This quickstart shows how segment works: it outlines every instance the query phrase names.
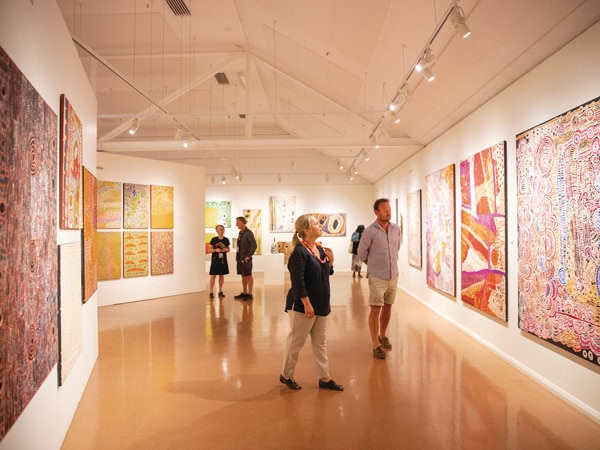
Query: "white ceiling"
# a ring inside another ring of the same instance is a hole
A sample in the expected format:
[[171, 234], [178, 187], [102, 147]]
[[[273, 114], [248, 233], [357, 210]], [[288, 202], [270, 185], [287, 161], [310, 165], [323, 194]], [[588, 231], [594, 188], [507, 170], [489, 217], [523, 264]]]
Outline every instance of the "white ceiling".
[[[471, 34], [466, 40], [458, 36], [449, 20], [440, 26], [453, 3], [447, 0], [184, 0], [192, 16], [176, 17], [164, 0], [57, 0], [72, 34], [98, 100], [98, 150], [206, 167], [207, 183], [219, 182], [223, 176], [230, 183], [255, 184], [315, 184], [374, 183], [600, 19], [600, 0], [460, 0]], [[432, 68], [437, 78], [430, 84], [413, 69], [429, 41], [437, 60]], [[394, 124], [385, 111], [405, 80], [412, 94], [399, 112], [400, 124]], [[213, 74], [225, 72], [230, 85], [218, 84]], [[133, 137], [127, 130], [136, 117], [141, 125]], [[186, 129], [182, 140], [174, 140], [178, 123]], [[359, 172], [349, 180], [349, 166]], [[372, 133], [381, 147], [373, 148]], [[242, 181], [233, 179], [234, 172], [242, 175]], [[184, 150], [182, 141], [189, 140], [190, 146]]]

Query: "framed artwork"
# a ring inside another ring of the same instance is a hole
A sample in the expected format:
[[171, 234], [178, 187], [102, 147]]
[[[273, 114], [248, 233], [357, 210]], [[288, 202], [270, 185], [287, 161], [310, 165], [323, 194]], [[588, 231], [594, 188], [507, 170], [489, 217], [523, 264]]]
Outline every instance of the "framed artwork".
[[247, 222], [246, 226], [254, 233], [255, 239], [257, 243], [257, 249], [255, 255], [262, 255], [262, 230], [261, 209], [244, 209], [242, 215], [242, 216], [246, 218]]
[[323, 237], [342, 237], [346, 236], [346, 214], [344, 213], [327, 214], [323, 213], [314, 213], [311, 215], [315, 216], [322, 227]]
[[124, 215], [123, 228], [128, 229], [141, 229], [148, 228], [149, 224], [149, 186], [147, 185], [127, 183], [123, 183], [123, 211]]
[[284, 255], [284, 263], [287, 265], [288, 262], [294, 247], [292, 242], [282, 241], [278, 241], [277, 243], [278, 249], [278, 253], [283, 253]]
[[174, 226], [174, 186], [161, 186], [151, 185], [150, 192], [151, 228], [156, 229], [172, 229]]
[[87, 302], [97, 289], [97, 240], [96, 236], [97, 232], [97, 178], [83, 166], [83, 203], [84, 207], [83, 222], [83, 287], [83, 303]]
[[80, 242], [73, 243], [61, 244], [59, 248], [59, 308], [60, 312], [59, 333], [60, 350], [59, 369], [59, 384], [63, 385], [83, 349], [82, 324], [82, 247]]
[[121, 255], [122, 247], [122, 235], [120, 231], [97, 232], [97, 276], [99, 281], [120, 279], [121, 275], [122, 259]]
[[[212, 250], [212, 246], [210, 244], [211, 239], [216, 236], [218, 235], [214, 232], [212, 233], [205, 233], [205, 251], [206, 255], [209, 255], [210, 254]], [[231, 248], [233, 249], [233, 245]]]
[[407, 201], [407, 233], [408, 255], [408, 261], [410, 265], [420, 269], [422, 268], [422, 233], [421, 216], [422, 212], [421, 207], [421, 190], [419, 189], [408, 194]]
[[66, 96], [62, 94], [60, 98], [61, 111], [60, 120], [60, 225], [61, 229], [81, 229], [83, 225], [82, 184], [83, 125]]
[[147, 231], [139, 232], [123, 231], [123, 278], [129, 278], [149, 276], [149, 235]]
[[516, 136], [517, 162], [518, 287], [519, 326], [521, 329], [596, 365], [600, 364], [600, 214], [600, 97], [551, 119]]
[[461, 210], [461, 295], [462, 301], [492, 316], [507, 321], [506, 250], [506, 191], [505, 176], [506, 142], [504, 141], [479, 152], [461, 161], [460, 166]]
[[[58, 118], [4, 50], [0, 46], [0, 174], [0, 231], [0, 341], [0, 440], [6, 435], [58, 362], [58, 344], [57, 253], [57, 190]], [[8, 280], [12, 281], [10, 289], [6, 289]]]
[[455, 249], [455, 185], [454, 178], [455, 166], [452, 164], [442, 169], [425, 177], [425, 185], [426, 213], [425, 217], [426, 231], [426, 259], [427, 285], [451, 296], [456, 296]]
[[170, 274], [174, 273], [174, 235], [172, 231], [151, 231], [151, 275], [155, 275]]
[[231, 227], [231, 201], [205, 201], [205, 228], [214, 228], [218, 225], [223, 225], [226, 229]]
[[296, 196], [270, 196], [270, 232], [279, 233], [287, 233], [294, 232], [295, 228], [296, 212]]
[[123, 222], [122, 183], [110, 181], [98, 180], [97, 185], [97, 229], [121, 229]]

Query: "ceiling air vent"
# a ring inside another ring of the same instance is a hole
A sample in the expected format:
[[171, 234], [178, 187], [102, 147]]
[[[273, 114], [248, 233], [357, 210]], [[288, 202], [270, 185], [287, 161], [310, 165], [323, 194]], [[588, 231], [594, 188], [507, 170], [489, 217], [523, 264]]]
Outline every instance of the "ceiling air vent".
[[191, 16], [191, 14], [189, 9], [185, 3], [184, 0], [166, 0], [166, 2], [172, 11], [176, 16]]
[[214, 76], [219, 84], [224, 85], [229, 85], [230, 83], [225, 73], [221, 72], [217, 73]]

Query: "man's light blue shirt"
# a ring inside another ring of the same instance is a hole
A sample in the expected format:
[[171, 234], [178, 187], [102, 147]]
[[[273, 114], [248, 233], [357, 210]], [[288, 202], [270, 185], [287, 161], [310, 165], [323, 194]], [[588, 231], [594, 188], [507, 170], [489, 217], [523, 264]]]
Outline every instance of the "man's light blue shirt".
[[386, 280], [390, 280], [398, 277], [398, 254], [401, 242], [401, 237], [400, 226], [389, 221], [387, 233], [377, 220], [366, 228], [362, 235], [358, 248], [358, 255], [361, 260], [367, 262], [367, 272], [378, 278]]

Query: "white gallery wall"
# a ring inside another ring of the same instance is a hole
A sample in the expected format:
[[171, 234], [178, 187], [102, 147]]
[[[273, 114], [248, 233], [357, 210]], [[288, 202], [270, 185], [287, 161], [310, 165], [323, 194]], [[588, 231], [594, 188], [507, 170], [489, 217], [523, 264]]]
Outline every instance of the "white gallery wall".
[[457, 325], [527, 373], [600, 422], [600, 368], [569, 353], [521, 331], [518, 326], [517, 229], [516, 202], [516, 135], [599, 96], [600, 92], [600, 53], [597, 48], [600, 41], [600, 24], [596, 24], [580, 36], [516, 82], [376, 184], [377, 195], [400, 198], [400, 211], [406, 213], [408, 193], [422, 189], [424, 203], [425, 176], [453, 163], [456, 165], [456, 229], [458, 234], [460, 225], [460, 186], [458, 182], [458, 167], [462, 159], [504, 140], [507, 142], [507, 214], [508, 323], [497, 321], [462, 303], [460, 299], [460, 233], [456, 240], [457, 298], [449, 298], [427, 287], [425, 263], [425, 240], [423, 239], [423, 270], [409, 266], [406, 245], [400, 252], [401, 288]]
[[[60, 95], [66, 95], [83, 124], [83, 165], [94, 174], [96, 165], [96, 100], [59, 9], [54, 1], [16, 1], [0, 0], [0, 45], [60, 119]], [[24, 411], [0, 443], [0, 449], [59, 449], [60, 448], [93, 367], [98, 354], [97, 294], [94, 294], [82, 307], [83, 350], [64, 384], [58, 388], [57, 366], [53, 369]], [[57, 230], [57, 245], [81, 240], [79, 230]], [[55, 132], [58, 140], [59, 129]], [[55, 178], [58, 184], [58, 171]]]
[[114, 280], [98, 281], [98, 306], [103, 306], [188, 293], [204, 290], [205, 283], [204, 232], [204, 183], [205, 169], [200, 167], [105, 153], [98, 153], [97, 159], [99, 180], [174, 187], [174, 270], [172, 274], [158, 275]]

